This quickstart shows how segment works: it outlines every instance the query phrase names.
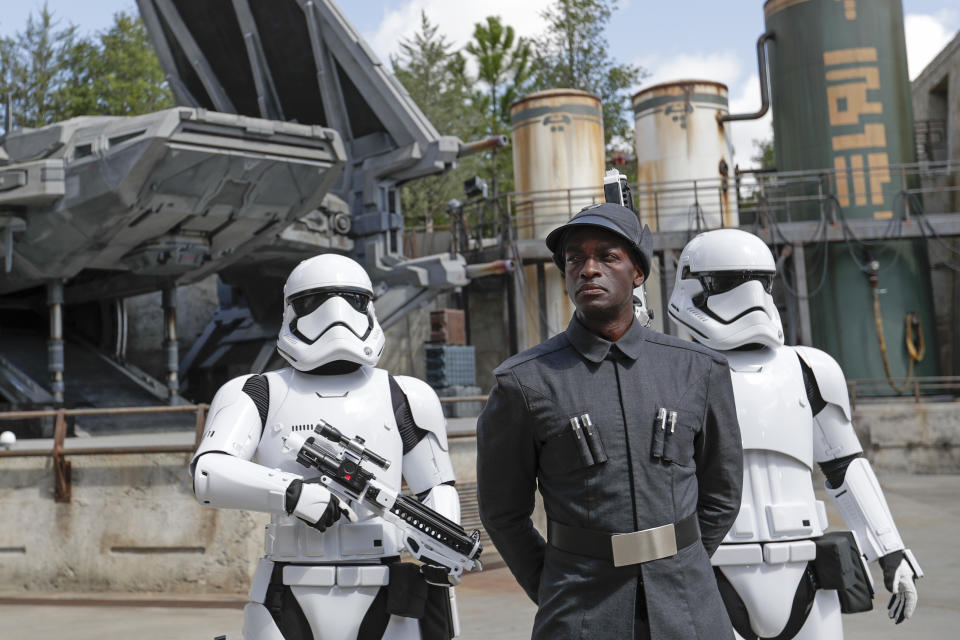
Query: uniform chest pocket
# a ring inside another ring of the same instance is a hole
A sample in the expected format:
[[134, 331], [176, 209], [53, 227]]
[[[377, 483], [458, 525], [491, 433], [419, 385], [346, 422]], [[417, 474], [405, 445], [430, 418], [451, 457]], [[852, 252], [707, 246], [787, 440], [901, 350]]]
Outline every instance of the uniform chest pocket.
[[693, 466], [694, 440], [700, 428], [699, 420], [688, 412], [660, 409], [658, 413], [654, 426], [651, 455], [655, 458], [682, 466]]
[[540, 456], [540, 465], [544, 472], [550, 475], [568, 473], [573, 470], [591, 467], [606, 462], [607, 458], [599, 430], [587, 413], [581, 413], [567, 417], [556, 433], [551, 434], [541, 445]]

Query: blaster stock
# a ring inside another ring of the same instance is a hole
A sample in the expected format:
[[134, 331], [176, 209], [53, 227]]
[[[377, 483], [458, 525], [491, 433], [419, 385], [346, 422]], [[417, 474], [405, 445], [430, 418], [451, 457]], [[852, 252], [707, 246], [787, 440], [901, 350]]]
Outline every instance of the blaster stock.
[[426, 563], [447, 567], [449, 584], [458, 584], [463, 571], [478, 571], [482, 569], [479, 557], [482, 551], [479, 530], [469, 534], [460, 526], [413, 498], [398, 494], [377, 480], [375, 474], [361, 464], [367, 462], [385, 470], [389, 468], [391, 462], [367, 449], [362, 437], [349, 438], [327, 423], [321, 420], [309, 436], [294, 432], [285, 438], [285, 447], [303, 466], [320, 471], [320, 481], [332, 494], [345, 503], [352, 501], [365, 506], [387, 521], [399, 528], [403, 535], [406, 547], [415, 558]]

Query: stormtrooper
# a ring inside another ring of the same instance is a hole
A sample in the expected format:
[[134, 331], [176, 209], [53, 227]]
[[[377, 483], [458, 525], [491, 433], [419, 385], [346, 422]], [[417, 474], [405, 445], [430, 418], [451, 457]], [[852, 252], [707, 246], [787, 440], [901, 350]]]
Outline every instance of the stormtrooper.
[[396, 527], [360, 504], [336, 498], [319, 482], [319, 473], [299, 465], [284, 443], [293, 434], [312, 431], [320, 420], [393, 463], [377, 474], [377, 481], [399, 493], [402, 478], [423, 503], [456, 524], [460, 510], [440, 403], [434, 391], [422, 381], [375, 368], [384, 347], [384, 334], [374, 314], [372, 282], [359, 264], [343, 256], [328, 254], [304, 260], [291, 272], [284, 286], [284, 313], [276, 349], [291, 366], [276, 371], [233, 379], [220, 388], [210, 405], [205, 432], [191, 463], [196, 499], [205, 506], [270, 512], [271, 518], [266, 528], [265, 553], [256, 570], [243, 618], [243, 637], [247, 640], [324, 640], [449, 638], [456, 634], [456, 610], [452, 589], [439, 587], [436, 570], [427, 573], [421, 565], [398, 562], [404, 542]]
[[[800, 346], [785, 346], [781, 322], [771, 294], [776, 267], [771, 252], [760, 238], [740, 230], [726, 229], [699, 234], [686, 245], [679, 259], [676, 284], [667, 309], [672, 320], [699, 342], [724, 353], [729, 362], [744, 448], [743, 498], [738, 518], [712, 559], [720, 589], [738, 637], [750, 640], [762, 638], [842, 639], [841, 613], [869, 610], [874, 587], [863, 561], [880, 561], [886, 588], [892, 593], [887, 614], [898, 623], [912, 616], [918, 599], [914, 581], [924, 575], [912, 553], [905, 547], [877, 480], [854, 432], [844, 375], [835, 360], [821, 350]], [[815, 498], [811, 472], [815, 461], [826, 476], [826, 490], [852, 532], [823, 533], [828, 524], [824, 504]]]

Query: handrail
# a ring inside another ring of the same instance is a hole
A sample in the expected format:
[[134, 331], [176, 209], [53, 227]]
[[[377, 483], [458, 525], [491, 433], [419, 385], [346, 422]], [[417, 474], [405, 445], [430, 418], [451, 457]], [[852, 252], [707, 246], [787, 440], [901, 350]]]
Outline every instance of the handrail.
[[[210, 406], [204, 403], [191, 405], [95, 408], [53, 409], [0, 412], [0, 421], [32, 418], [55, 417], [55, 423], [52, 449], [37, 449], [0, 451], [0, 458], [31, 457], [52, 457], [55, 476], [54, 494], [56, 502], [69, 502], [71, 497], [71, 463], [65, 458], [69, 456], [84, 455], [103, 455], [153, 453], [191, 453], [196, 449], [202, 436], [206, 413]], [[141, 415], [163, 413], [186, 413], [196, 412], [194, 441], [192, 445], [141, 445], [93, 447], [73, 450], [66, 448], [67, 416], [112, 415]]]

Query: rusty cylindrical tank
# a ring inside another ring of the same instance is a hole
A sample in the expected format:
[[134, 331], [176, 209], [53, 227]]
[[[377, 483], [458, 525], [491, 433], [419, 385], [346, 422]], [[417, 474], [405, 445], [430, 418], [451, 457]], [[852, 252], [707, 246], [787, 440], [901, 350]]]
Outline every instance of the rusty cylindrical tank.
[[[862, 218], [885, 220], [900, 215], [903, 204], [901, 177], [888, 170], [889, 165], [915, 162], [912, 107], [907, 67], [901, 0], [842, 1], [830, 0], [768, 0], [764, 5], [766, 28], [774, 34], [769, 50], [776, 161], [779, 171], [833, 169], [837, 210], [845, 219]], [[873, 259], [880, 262], [878, 286], [888, 361], [894, 378], [907, 375], [909, 358], [905, 342], [907, 313], [918, 313], [926, 341], [925, 357], [915, 367], [915, 375], [939, 375], [929, 268], [924, 242], [917, 240], [891, 240], [866, 244], [856, 242], [831, 244], [825, 257], [815, 249], [808, 253], [808, 283], [820, 281], [824, 261], [828, 266], [824, 286], [811, 300], [813, 342], [839, 360], [848, 378], [884, 378], [885, 370], [876, 334], [872, 288], [864, 269]], [[821, 213], [814, 207], [795, 212], [797, 218], [818, 219]]]
[[[657, 231], [697, 229], [698, 215], [701, 228], [729, 227], [738, 225], [735, 199], [731, 187], [723, 182], [732, 170], [731, 151], [723, 124], [717, 122], [717, 113], [729, 114], [727, 87], [721, 83], [703, 80], [683, 80], [651, 86], [637, 93], [632, 100], [635, 122], [635, 143], [638, 166], [638, 211], [642, 221]], [[674, 185], [652, 186], [644, 183], [679, 182]]]
[[[733, 181], [727, 179], [733, 168], [732, 153], [725, 125], [717, 121], [717, 114], [729, 114], [727, 85], [707, 80], [680, 80], [655, 85], [638, 92], [632, 99], [635, 124], [635, 145], [638, 167], [638, 184], [635, 201], [641, 221], [654, 230], [666, 231], [689, 230], [698, 231], [739, 225]], [[655, 260], [646, 283], [648, 307], [657, 311], [652, 327], [663, 331], [662, 303], [665, 289], [669, 293], [674, 283], [661, 283], [659, 261]]]
[[[518, 194], [516, 205], [517, 234], [520, 239], [542, 239], [555, 228], [563, 224], [583, 207], [601, 201], [605, 156], [601, 99], [586, 92], [570, 89], [555, 89], [530, 94], [511, 105], [511, 116], [515, 185]], [[523, 325], [523, 343], [530, 346], [565, 329], [573, 312], [573, 307], [565, 292], [561, 275], [553, 263], [524, 267], [525, 317], [518, 323]]]

